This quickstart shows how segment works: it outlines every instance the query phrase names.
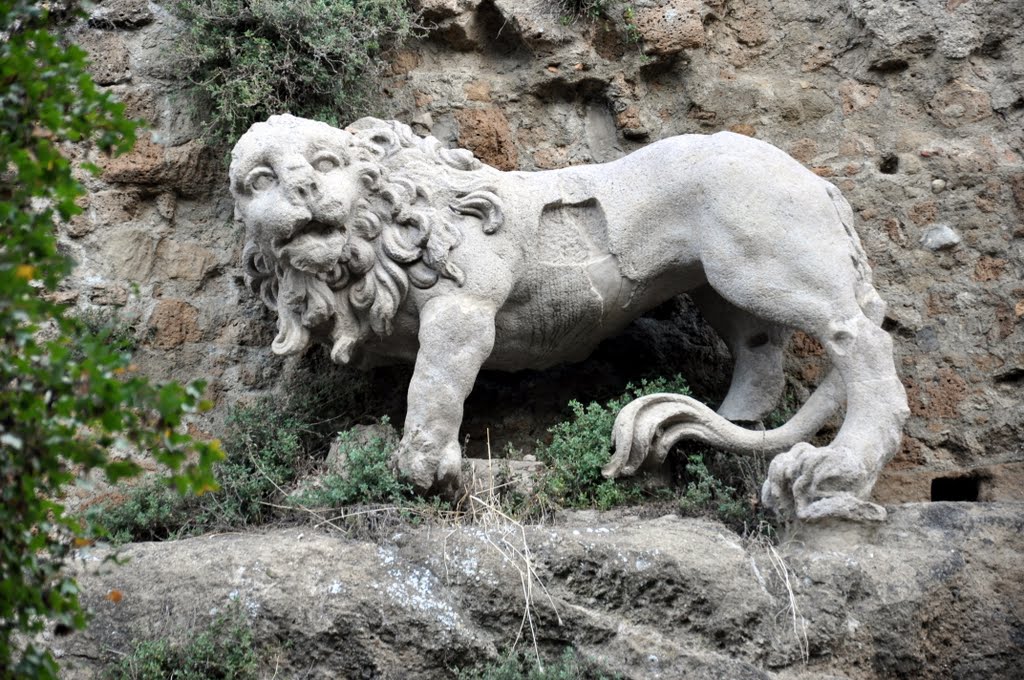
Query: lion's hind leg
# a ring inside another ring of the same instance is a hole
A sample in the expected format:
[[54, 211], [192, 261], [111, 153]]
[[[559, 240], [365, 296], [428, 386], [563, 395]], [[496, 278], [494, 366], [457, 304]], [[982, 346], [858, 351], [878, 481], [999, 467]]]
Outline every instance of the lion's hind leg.
[[825, 334], [820, 336], [831, 359], [844, 380], [847, 400], [847, 411], [841, 428], [833, 443], [819, 449], [803, 442], [772, 460], [762, 494], [766, 505], [805, 520], [838, 517], [857, 519], [885, 519], [885, 510], [867, 501], [880, 471], [899, 447], [903, 424], [909, 414], [905, 391], [896, 374], [892, 356], [892, 340], [882, 329], [862, 315], [850, 319], [833, 321]]
[[[802, 330], [821, 341], [833, 365], [843, 379], [848, 411], [835, 441], [823, 448], [800, 443], [773, 459], [762, 493], [764, 503], [786, 516], [810, 519], [841, 517], [856, 519], [883, 519], [886, 511], [867, 500], [882, 468], [899, 447], [903, 423], [909, 414], [905, 391], [896, 373], [891, 337], [862, 311], [856, 292], [865, 285], [826, 242], [815, 252], [806, 253], [807, 247], [793, 249], [794, 254], [805, 250], [806, 257], [785, 262], [747, 250], [741, 276], [725, 264], [735, 260], [735, 245], [724, 239], [725, 253], [708, 253], [704, 267], [710, 285], [732, 304], [754, 315]], [[768, 254], [778, 254], [779, 248], [772, 248]]]
[[785, 327], [757, 317], [733, 305], [707, 285], [689, 293], [705, 318], [727, 345], [733, 357], [734, 364], [730, 387], [717, 413], [729, 421], [741, 423], [759, 423], [778, 403], [784, 388], [783, 351], [792, 332]]

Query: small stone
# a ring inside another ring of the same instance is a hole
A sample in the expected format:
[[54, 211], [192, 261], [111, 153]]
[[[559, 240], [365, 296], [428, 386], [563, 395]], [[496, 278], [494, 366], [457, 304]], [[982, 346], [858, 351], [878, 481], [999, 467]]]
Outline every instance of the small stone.
[[176, 204], [176, 197], [174, 191], [166, 191], [158, 195], [155, 201], [158, 214], [163, 218], [167, 220], [174, 220]]
[[58, 304], [74, 304], [78, 299], [79, 295], [79, 291], [75, 290], [59, 290], [54, 292], [44, 294], [43, 298], [51, 302]]
[[420, 126], [429, 132], [433, 127], [434, 123], [432, 115], [428, 112], [422, 112], [412, 117], [411, 121], [410, 121], [413, 126]]
[[947, 225], [934, 225], [925, 231], [920, 240], [920, 244], [928, 250], [937, 251], [951, 248], [960, 243], [962, 239], [959, 234]]
[[938, 194], [945, 190], [946, 186], [945, 180], [941, 179], [934, 179], [931, 183], [931, 188], [932, 192]]

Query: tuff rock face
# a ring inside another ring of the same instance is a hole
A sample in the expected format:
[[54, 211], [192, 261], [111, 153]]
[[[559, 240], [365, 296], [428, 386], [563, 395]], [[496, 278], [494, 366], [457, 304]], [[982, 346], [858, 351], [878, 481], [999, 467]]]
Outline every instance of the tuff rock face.
[[[851, 204], [880, 292], [889, 305], [885, 326], [895, 334], [898, 369], [908, 392], [911, 414], [899, 453], [884, 471], [874, 496], [881, 502], [928, 499], [936, 477], [963, 479], [983, 499], [1021, 498], [1023, 411], [1021, 407], [1024, 213], [1022, 15], [1011, 2], [900, 0], [894, 2], [675, 0], [608, 9], [606, 19], [566, 24], [554, 9], [519, 0], [422, 1], [422, 12], [434, 26], [425, 38], [396, 55], [381, 116], [399, 119], [451, 146], [466, 147], [496, 168], [530, 170], [612, 160], [648, 143], [681, 133], [730, 130], [770, 141], [837, 185]], [[208, 378], [219, 418], [231, 403], [273, 390], [295, 367], [264, 350], [274, 333], [272, 320], [240, 280], [241, 250], [220, 157], [204, 148], [179, 99], [182, 88], [163, 52], [180, 28], [160, 5], [127, 0], [99, 3], [70, 36], [91, 51], [96, 78], [119, 94], [131, 113], [150, 120], [152, 131], [129, 156], [107, 162], [103, 176], [92, 180], [85, 212], [67, 227], [63, 244], [80, 264], [63, 295], [83, 309], [113, 310], [133, 325], [142, 343], [135, 362], [157, 378]], [[468, 404], [464, 427], [478, 456], [486, 427], [499, 450], [507, 441], [528, 449], [571, 398], [598, 398], [657, 365], [686, 375], [699, 393], [720, 400], [729, 382], [726, 350], [686, 300], [636, 324], [586, 366], [509, 378], [484, 375]], [[827, 362], [819, 344], [797, 333], [787, 364], [791, 385], [801, 397], [824, 376]], [[217, 419], [194, 424], [199, 431], [217, 432]], [[401, 400], [391, 406], [393, 418], [401, 418]]]
[[[529, 529], [531, 549], [563, 623], [542, 596], [533, 603], [543, 646], [557, 650], [571, 643], [628, 677], [931, 678], [1015, 678], [1022, 666], [1021, 505], [1009, 503], [890, 504], [939, 497], [996, 501], [1024, 500], [1024, 409], [1021, 404], [1024, 369], [1024, 161], [1024, 16], [1016, 3], [997, 0], [682, 0], [638, 2], [595, 23], [564, 23], [555, 11], [517, 0], [424, 0], [423, 15], [437, 27], [395, 56], [382, 117], [397, 119], [452, 146], [468, 148], [497, 169], [537, 170], [613, 160], [654, 141], [683, 133], [728, 130], [771, 142], [838, 186], [850, 203], [881, 294], [911, 412], [899, 452], [883, 472], [873, 499], [890, 507], [886, 524], [854, 530], [825, 526], [780, 549], [807, 635], [808, 666], [790, 617], [788, 595], [771, 556], [714, 525], [688, 520], [578, 515], [553, 528]], [[519, 572], [489, 548], [476, 528], [408, 531], [362, 542], [294, 528], [129, 547], [131, 567], [82, 577], [84, 593], [97, 616], [85, 637], [52, 641], [82, 678], [135, 637], [185, 637], [234, 597], [259, 608], [250, 618], [263, 641], [280, 640], [282, 667], [333, 676], [424, 677], [492, 656], [514, 641], [523, 613]], [[153, 129], [130, 156], [107, 162], [101, 178], [85, 178], [91, 191], [83, 212], [62, 233], [63, 246], [80, 264], [60, 296], [82, 309], [111, 310], [133, 324], [142, 342], [134, 361], [154, 378], [207, 379], [218, 406], [213, 420], [192, 422], [195, 432], [217, 433], [228, 406], [272, 391], [306, 364], [270, 355], [274, 321], [242, 281], [242, 229], [234, 224], [226, 170], [180, 104], [181, 84], [163, 54], [181, 28], [158, 3], [106, 0], [69, 36], [90, 50], [96, 76]], [[728, 384], [727, 351], [686, 297], [633, 324], [615, 344], [601, 346], [587, 364], [503, 377], [483, 373], [468, 403], [462, 431], [478, 457], [487, 432], [496, 451], [509, 441], [528, 450], [572, 398], [602, 398], [655, 365], [686, 374], [698, 393], [721, 399]], [[823, 378], [828, 365], [819, 343], [797, 333], [787, 355], [787, 379], [801, 397]], [[401, 418], [403, 377], [385, 371], [370, 376], [395, 423]], [[118, 604], [105, 597], [112, 588], [126, 593]]]
[[372, 542], [300, 527], [127, 546], [124, 568], [102, 563], [104, 553], [93, 548], [80, 554], [79, 583], [95, 618], [86, 633], [53, 641], [69, 679], [90, 677], [138, 637], [185, 641], [236, 600], [267, 661], [266, 676], [325, 678], [437, 678], [496, 657], [513, 643], [524, 617], [523, 576], [529, 566], [533, 595], [529, 612], [540, 649], [557, 653], [569, 644], [602, 667], [625, 678], [843, 678], [849, 680], [880, 678], [1015, 678], [1024, 659], [1024, 521], [1018, 504], [930, 503], [892, 508], [884, 525], [816, 525], [802, 529], [776, 549], [745, 542], [719, 523], [668, 516], [649, 520], [623, 513], [568, 513], [549, 527], [519, 527], [497, 523], [440, 527], [396, 527]]

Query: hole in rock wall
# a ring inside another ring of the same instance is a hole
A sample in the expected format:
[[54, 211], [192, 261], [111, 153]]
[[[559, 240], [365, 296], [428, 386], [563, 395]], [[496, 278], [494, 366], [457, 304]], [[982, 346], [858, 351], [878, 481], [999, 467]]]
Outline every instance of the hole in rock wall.
[[897, 174], [899, 167], [899, 159], [897, 155], [893, 154], [884, 155], [879, 163], [879, 169], [882, 174]]
[[966, 476], [942, 477], [933, 479], [931, 485], [931, 501], [978, 502], [981, 489], [982, 480], [979, 476], [967, 475]]

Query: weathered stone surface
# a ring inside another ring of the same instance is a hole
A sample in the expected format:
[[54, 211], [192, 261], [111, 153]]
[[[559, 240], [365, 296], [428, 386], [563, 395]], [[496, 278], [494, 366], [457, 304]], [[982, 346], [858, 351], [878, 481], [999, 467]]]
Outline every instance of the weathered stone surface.
[[187, 342], [195, 342], [201, 338], [198, 322], [198, 310], [190, 304], [181, 300], [164, 299], [159, 301], [150, 316], [148, 325], [151, 332], [150, 343], [155, 347], [162, 349], [170, 349]]
[[927, 55], [937, 49], [942, 55], [951, 59], [963, 59], [982, 47], [988, 37], [1000, 37], [1017, 22], [1009, 17], [1012, 10], [1008, 4], [994, 0], [936, 2], [932, 0], [897, 0], [882, 2], [875, 0], [852, 0], [850, 6], [854, 14], [866, 23], [867, 27], [880, 43], [878, 47], [880, 55], [892, 55], [896, 57]]
[[97, 285], [92, 287], [89, 298], [93, 304], [101, 305], [124, 306], [128, 301], [128, 289], [126, 286], [117, 284], [107, 284], [105, 285]]
[[74, 217], [68, 227], [68, 233], [73, 237], [78, 238], [93, 232], [97, 227], [104, 228], [115, 227], [132, 221], [138, 216], [142, 197], [138, 191], [117, 189], [98, 191], [88, 195], [82, 213]]
[[662, 6], [638, 9], [636, 13], [636, 27], [642, 41], [644, 53], [656, 56], [671, 56], [684, 50], [700, 48], [704, 45], [705, 37], [700, 13], [702, 5], [701, 0], [668, 0]]
[[88, 677], [129, 649], [133, 639], [186, 640], [233, 600], [241, 603], [271, 671], [281, 676], [431, 678], [493, 658], [512, 645], [524, 614], [522, 560], [498, 546], [528, 548], [533, 569], [531, 615], [541, 649], [557, 655], [567, 644], [622, 678], [892, 678], [1010, 680], [1018, 676], [1024, 632], [1024, 526], [1019, 505], [933, 503], [894, 508], [886, 525], [803, 527], [778, 549], [748, 544], [719, 524], [678, 518], [642, 519], [623, 514], [569, 513], [553, 527], [499, 525], [399, 528], [375, 544], [301, 527], [126, 546], [126, 566], [102, 564], [103, 550], [83, 551], [78, 577], [84, 600], [96, 616], [86, 632], [50, 641], [63, 659], [69, 680]]
[[99, 28], [136, 28], [151, 23], [154, 17], [149, 0], [100, 0], [90, 6], [88, 25]]
[[215, 267], [219, 265], [217, 254], [206, 248], [190, 243], [182, 242], [170, 239], [162, 239], [157, 247], [154, 276], [161, 280], [176, 279], [199, 283], [205, 279]]
[[512, 170], [517, 168], [518, 154], [508, 120], [499, 108], [490, 107], [488, 108], [469, 108], [456, 111], [455, 116], [459, 124], [458, 138], [460, 145], [470, 150], [487, 164], [502, 170]]
[[[772, 460], [762, 494], [765, 503], [787, 517], [881, 519], [886, 511], [867, 500], [879, 472], [896, 451], [909, 407], [891, 357], [891, 340], [881, 328], [885, 306], [872, 286], [870, 266], [854, 229], [852, 210], [837, 190], [775, 147], [742, 135], [682, 136], [662, 141], [613, 163], [551, 172], [505, 173], [482, 164], [465, 150], [443, 151], [435, 138], [417, 138], [406, 124], [365, 118], [343, 130], [285, 114], [251, 127], [232, 150], [231, 185], [237, 216], [246, 226], [246, 281], [278, 316], [279, 334], [270, 347], [277, 355], [300, 354], [313, 342], [327, 346], [334, 363], [364, 365], [415, 360], [403, 437], [394, 458], [397, 469], [421, 492], [449, 492], [460, 484], [462, 406], [483, 367], [514, 371], [581, 359], [652, 306], [689, 291], [736, 356], [732, 387], [717, 413], [688, 395], [664, 394], [643, 396], [621, 409], [614, 427], [615, 453], [602, 472], [610, 479], [661, 466], [676, 443], [687, 438], [741, 453], [785, 451]], [[728, 421], [757, 422], [776, 406], [784, 386], [783, 349], [793, 326], [817, 337], [833, 362], [833, 371], [788, 426], [753, 432]], [[818, 448], [807, 443], [843, 401], [847, 403], [846, 423], [831, 446]], [[732, 271], [745, 271], [788, 292], [765, 297], [758, 286], [738, 283]], [[757, 214], [758, 238], [748, 234], [750, 214]], [[740, 201], [735, 187], [749, 190]]]
[[868, 108], [875, 104], [880, 94], [880, 88], [875, 85], [860, 83], [848, 80], [840, 84], [839, 91], [842, 101], [842, 106], [844, 114], [849, 114], [862, 109]]
[[190, 196], [207, 194], [214, 189], [214, 184], [223, 172], [212, 150], [200, 142], [192, 141], [180, 146], [167, 147], [143, 136], [138, 141], [132, 151], [125, 155], [102, 162], [103, 178], [106, 182], [143, 185], [155, 185], [173, 189], [183, 195]]
[[479, 0], [417, 0], [413, 3], [413, 7], [419, 10], [422, 14], [424, 19], [431, 21], [438, 21], [451, 18], [467, 12], [473, 11], [480, 4]]
[[99, 30], [85, 30], [76, 34], [74, 38], [79, 45], [86, 50], [90, 64], [89, 71], [97, 85], [112, 85], [127, 82], [132, 78], [129, 69], [129, 53], [123, 36], [119, 32]]
[[465, 51], [482, 48], [489, 37], [485, 25], [477, 11], [481, 0], [420, 0], [413, 5], [418, 7], [428, 24], [431, 36], [456, 50]]
[[946, 126], [953, 127], [982, 120], [992, 114], [992, 108], [990, 98], [986, 92], [961, 81], [953, 81], [938, 92], [928, 106], [933, 114]]
[[159, 242], [149, 230], [134, 228], [118, 230], [104, 237], [99, 252], [103, 272], [118, 280], [138, 283], [149, 279], [156, 259], [156, 252]]

